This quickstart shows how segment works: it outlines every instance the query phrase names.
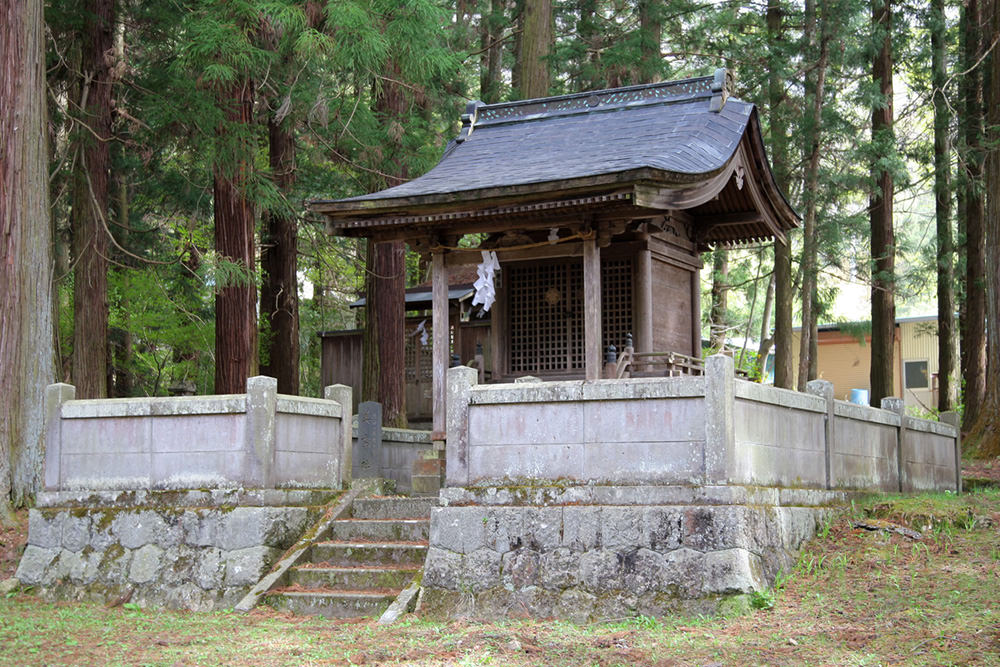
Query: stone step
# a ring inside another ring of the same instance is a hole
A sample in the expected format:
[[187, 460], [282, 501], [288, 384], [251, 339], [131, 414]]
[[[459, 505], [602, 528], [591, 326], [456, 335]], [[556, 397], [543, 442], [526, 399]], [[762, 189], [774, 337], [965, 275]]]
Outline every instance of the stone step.
[[356, 591], [319, 589], [306, 591], [278, 589], [269, 594], [266, 599], [267, 604], [277, 609], [298, 614], [323, 616], [329, 618], [343, 618], [368, 617], [381, 614], [402, 590], [388, 589]]
[[414, 519], [364, 519], [352, 518], [333, 521], [331, 527], [331, 539], [338, 541], [377, 541], [388, 542], [401, 541], [410, 542], [415, 541], [422, 542], [428, 540], [429, 530], [429, 520], [420, 518]]
[[422, 566], [426, 557], [427, 541], [401, 542], [382, 542], [340, 541], [332, 540], [317, 543], [312, 546], [311, 563], [335, 566], [411, 565]]
[[420, 518], [429, 518], [431, 508], [437, 506], [437, 498], [389, 497], [367, 497], [354, 499], [352, 507], [352, 516], [356, 518], [379, 519]]
[[311, 565], [294, 567], [290, 573], [290, 581], [293, 587], [309, 589], [339, 589], [354, 590], [383, 589], [402, 589], [408, 585], [419, 570], [419, 566], [411, 565], [395, 567], [385, 566], [330, 567]]

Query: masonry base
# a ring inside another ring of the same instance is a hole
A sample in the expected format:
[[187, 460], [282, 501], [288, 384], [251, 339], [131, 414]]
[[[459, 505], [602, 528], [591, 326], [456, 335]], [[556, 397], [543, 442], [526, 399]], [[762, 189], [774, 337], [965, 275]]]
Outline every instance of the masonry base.
[[442, 507], [433, 509], [420, 612], [428, 616], [481, 618], [512, 617], [556, 617], [581, 622], [638, 615], [661, 616], [676, 613], [716, 613], [773, 584], [778, 571], [787, 571], [794, 565], [796, 552], [846, 497], [844, 493], [807, 490], [717, 486], [683, 487], [592, 486], [588, 487], [506, 487], [447, 489], [441, 494]]
[[145, 607], [163, 607], [205, 611], [232, 607], [321, 514], [325, 505], [340, 494], [329, 490], [236, 490], [42, 494], [38, 508], [30, 510], [28, 543], [15, 576], [25, 585], [32, 586], [45, 598], [103, 602], [126, 601]]

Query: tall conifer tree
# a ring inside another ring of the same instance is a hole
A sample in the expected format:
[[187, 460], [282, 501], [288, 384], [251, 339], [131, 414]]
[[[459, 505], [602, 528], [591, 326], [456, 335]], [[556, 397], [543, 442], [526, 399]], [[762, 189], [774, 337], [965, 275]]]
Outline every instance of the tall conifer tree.
[[893, 373], [895, 333], [895, 241], [893, 225], [893, 205], [894, 185], [892, 172], [885, 164], [885, 157], [895, 153], [895, 141], [893, 129], [893, 98], [892, 15], [892, 0], [872, 0], [872, 23], [875, 51], [872, 62], [872, 77], [878, 92], [872, 111], [872, 140], [875, 156], [872, 167], [872, 188], [869, 207], [872, 263], [872, 327], [870, 384], [872, 405], [878, 406], [882, 398], [892, 396], [894, 392]]

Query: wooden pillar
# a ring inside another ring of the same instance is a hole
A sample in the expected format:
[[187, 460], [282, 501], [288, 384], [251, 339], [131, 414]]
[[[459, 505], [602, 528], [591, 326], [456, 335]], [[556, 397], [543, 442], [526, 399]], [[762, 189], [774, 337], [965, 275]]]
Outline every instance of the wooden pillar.
[[585, 356], [586, 379], [590, 381], [600, 379], [602, 369], [601, 310], [601, 272], [600, 251], [594, 238], [590, 238], [583, 241], [584, 314]]
[[691, 317], [692, 339], [692, 347], [691, 356], [695, 358], [701, 358], [701, 293], [700, 270], [696, 269], [691, 272]]
[[653, 310], [652, 291], [652, 266], [651, 251], [647, 248], [640, 250], [637, 257], [635, 289], [635, 299], [634, 344], [636, 352], [653, 352], [652, 314]]
[[433, 250], [432, 255], [432, 337], [432, 441], [444, 441], [446, 436], [446, 417], [447, 371], [449, 364], [449, 324], [448, 279], [444, 250]]

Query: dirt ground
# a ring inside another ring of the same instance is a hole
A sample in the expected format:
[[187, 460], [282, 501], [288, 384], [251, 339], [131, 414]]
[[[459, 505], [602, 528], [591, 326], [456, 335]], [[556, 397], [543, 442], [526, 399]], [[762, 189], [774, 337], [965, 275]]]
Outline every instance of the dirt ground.
[[7, 527], [0, 524], [0, 581], [12, 577], [16, 569], [27, 538], [27, 510], [21, 510], [15, 511], [15, 525]]
[[979, 459], [964, 461], [962, 467], [963, 473], [963, 477], [977, 479], [988, 480], [1000, 486], [1000, 458], [992, 459]]

